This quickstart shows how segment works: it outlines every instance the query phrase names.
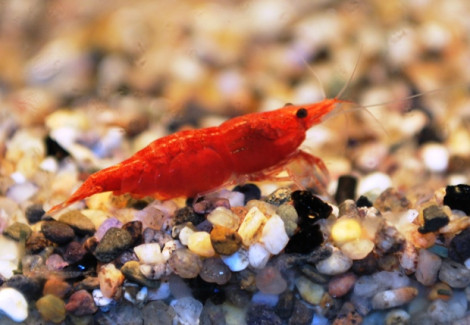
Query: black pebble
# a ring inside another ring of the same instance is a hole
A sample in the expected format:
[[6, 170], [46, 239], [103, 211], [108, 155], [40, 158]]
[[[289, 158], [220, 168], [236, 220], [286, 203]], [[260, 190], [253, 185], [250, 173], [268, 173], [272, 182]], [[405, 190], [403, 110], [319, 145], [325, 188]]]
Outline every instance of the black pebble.
[[302, 227], [306, 224], [313, 224], [317, 219], [321, 219], [328, 218], [332, 211], [332, 207], [308, 191], [294, 191], [291, 196], [296, 210], [300, 218], [299, 222], [299, 226]]
[[353, 200], [355, 199], [357, 182], [357, 178], [353, 176], [349, 175], [344, 175], [339, 177], [338, 182], [337, 189], [335, 195], [335, 201], [339, 204], [348, 199], [352, 199]]
[[222, 287], [214, 283], [208, 283], [203, 280], [199, 276], [188, 280], [188, 283], [191, 288], [194, 298], [200, 301], [204, 304], [209, 298], [215, 305], [219, 305], [225, 301], [225, 295], [224, 291]]
[[252, 325], [281, 325], [282, 321], [280, 317], [269, 307], [264, 305], [252, 305], [248, 310], [246, 317], [246, 323]]
[[433, 205], [428, 207], [423, 210], [424, 225], [417, 230], [423, 234], [436, 231], [442, 227], [443, 227], [449, 223], [449, 218], [442, 208], [436, 205]]
[[279, 297], [278, 303], [276, 304], [275, 308], [275, 312], [283, 319], [289, 319], [292, 314], [294, 306], [295, 298], [295, 296], [293, 292], [289, 290], [285, 290]]
[[450, 258], [455, 261], [462, 263], [467, 259], [470, 258], [470, 229], [468, 228], [457, 235], [452, 239], [449, 245], [448, 252]]
[[136, 221], [132, 221], [125, 223], [122, 227], [122, 229], [124, 229], [128, 231], [132, 237], [132, 245], [138, 245], [142, 240], [142, 232], [143, 226], [141, 221], [134, 220]]
[[41, 220], [42, 216], [45, 214], [45, 210], [43, 208], [41, 204], [33, 204], [29, 206], [28, 206], [25, 212], [26, 217], [29, 223], [33, 224]]
[[452, 209], [460, 210], [466, 213], [466, 215], [470, 215], [470, 186], [465, 184], [461, 184], [454, 186], [446, 186], [446, 194], [444, 197], [444, 204], [449, 206]]
[[356, 206], [359, 208], [360, 207], [372, 207], [373, 205], [373, 203], [365, 196], [361, 195], [357, 200], [356, 202]]
[[315, 250], [319, 246], [323, 243], [323, 234], [318, 225], [306, 225], [301, 227], [299, 231], [291, 237], [285, 249], [285, 253], [294, 253], [307, 254]]
[[68, 225], [62, 222], [58, 221], [45, 221], [41, 226], [41, 230], [45, 237], [49, 240], [55, 243], [60, 244], [64, 244], [70, 242], [74, 238], [75, 234], [72, 228]]
[[176, 225], [184, 223], [189, 222], [193, 223], [193, 225], [196, 225], [200, 223], [205, 220], [204, 214], [200, 214], [196, 213], [192, 207], [187, 206], [177, 210], [177, 211], [174, 218], [174, 221]]
[[247, 183], [249, 184], [239, 185], [235, 186], [232, 191], [242, 192], [245, 196], [244, 203], [246, 204], [248, 201], [253, 200], [259, 200], [261, 197], [261, 192], [259, 188], [255, 184]]
[[38, 299], [42, 293], [42, 284], [40, 280], [36, 278], [27, 277], [23, 275], [14, 275], [4, 283], [5, 286], [17, 289], [19, 291], [30, 301]]
[[62, 160], [67, 157], [71, 154], [66, 150], [57, 142], [49, 136], [47, 136], [45, 140], [46, 144], [47, 152], [47, 156], [53, 156], [57, 158], [58, 160]]

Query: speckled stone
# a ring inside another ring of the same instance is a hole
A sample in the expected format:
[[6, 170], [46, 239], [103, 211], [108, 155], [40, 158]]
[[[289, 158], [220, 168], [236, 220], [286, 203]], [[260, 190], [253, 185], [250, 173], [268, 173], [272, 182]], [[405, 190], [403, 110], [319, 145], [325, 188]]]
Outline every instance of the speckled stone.
[[462, 263], [470, 257], [470, 228], [467, 228], [455, 236], [451, 241], [449, 245], [448, 252], [449, 258], [457, 262]]
[[290, 201], [292, 192], [289, 188], [285, 187], [276, 190], [264, 198], [264, 201], [271, 204], [276, 206], [280, 206]]
[[16, 222], [4, 229], [4, 235], [5, 235], [17, 241], [21, 239], [26, 240], [29, 238], [32, 232], [31, 228], [27, 225], [23, 223], [17, 222]]
[[294, 292], [290, 290], [285, 290], [284, 292], [279, 295], [279, 299], [277, 305], [276, 303], [275, 310], [276, 314], [280, 317], [285, 320], [290, 318], [292, 314], [294, 309], [295, 297]]
[[213, 248], [217, 254], [224, 255], [231, 255], [237, 251], [240, 247], [242, 242], [241, 238], [237, 232], [231, 229], [224, 227], [215, 225], [210, 233], [210, 237]]
[[135, 245], [139, 243], [142, 239], [142, 222], [140, 221], [132, 221], [125, 223], [121, 228], [127, 231], [128, 231], [132, 238], [132, 245]]
[[275, 313], [273, 309], [267, 306], [263, 305], [252, 305], [248, 310], [246, 317], [246, 324], [266, 325], [270, 324], [271, 325], [281, 325], [282, 321], [280, 317]]
[[141, 271], [139, 262], [135, 261], [130, 261], [126, 263], [121, 267], [121, 271], [128, 280], [142, 285], [151, 288], [158, 288], [161, 282], [157, 281], [151, 280], [145, 277], [143, 273]]
[[374, 207], [378, 209], [379, 211], [384, 212], [390, 211], [393, 212], [403, 212], [407, 210], [411, 207], [411, 202], [407, 199], [405, 195], [399, 191], [393, 188], [389, 188], [382, 192], [379, 196], [374, 202]]
[[292, 315], [289, 320], [288, 324], [291, 325], [310, 325], [314, 316], [314, 310], [310, 308], [303, 302], [297, 299], [295, 301]]
[[59, 221], [69, 225], [74, 230], [77, 235], [81, 236], [88, 235], [92, 235], [96, 230], [94, 225], [90, 219], [83, 214], [78, 210], [73, 210], [67, 212], [63, 214], [59, 217]]
[[42, 318], [46, 321], [50, 321], [54, 323], [60, 323], [65, 320], [66, 315], [65, 304], [63, 300], [56, 296], [51, 294], [47, 294], [39, 299], [36, 303], [36, 307], [41, 315]]
[[174, 251], [170, 258], [168, 262], [172, 270], [182, 278], [193, 278], [197, 276], [202, 268], [202, 262], [200, 257], [187, 249], [181, 248]]
[[179, 209], [176, 213], [174, 217], [174, 220], [175, 224], [180, 224], [188, 222], [190, 222], [195, 225], [196, 225], [204, 221], [204, 215], [196, 213], [192, 207], [190, 207], [186, 206], [186, 207]]
[[75, 234], [72, 228], [66, 224], [62, 222], [56, 221], [44, 221], [41, 226], [41, 230], [45, 237], [51, 241], [58, 244], [65, 244], [71, 241], [75, 236]]
[[335, 319], [334, 318], [333, 324], [336, 325], [344, 325], [361, 324], [363, 319], [361, 315], [357, 312], [355, 307], [351, 302], [347, 302], [341, 307], [340, 311]]
[[464, 288], [470, 285], [470, 270], [466, 268], [463, 264], [450, 260], [443, 260], [438, 276], [440, 280], [446, 283], [453, 288]]
[[69, 294], [72, 288], [70, 284], [63, 280], [55, 277], [52, 277], [47, 280], [46, 281], [43, 288], [43, 294], [46, 295], [51, 294], [56, 296], [60, 298], [64, 298], [65, 296]]
[[64, 306], [67, 312], [77, 316], [91, 315], [97, 311], [97, 308], [95, 304], [92, 295], [88, 291], [84, 290], [80, 290], [73, 293], [69, 298], [68, 303]]
[[218, 258], [208, 258], [203, 261], [203, 265], [201, 271], [200, 269], [199, 275], [203, 280], [209, 283], [216, 283], [219, 285], [224, 285], [230, 280], [231, 276], [231, 272], [229, 268], [223, 263], [221, 259], [217, 257]]
[[122, 252], [130, 247], [132, 243], [132, 237], [129, 232], [123, 229], [117, 228], [110, 228], [105, 234], [102, 239], [98, 244], [94, 252], [95, 257], [102, 262], [109, 262], [118, 257]]
[[65, 261], [69, 262], [71, 264], [75, 263], [83, 259], [83, 258], [87, 253], [87, 251], [83, 245], [76, 241], [71, 241], [67, 246], [63, 255]]

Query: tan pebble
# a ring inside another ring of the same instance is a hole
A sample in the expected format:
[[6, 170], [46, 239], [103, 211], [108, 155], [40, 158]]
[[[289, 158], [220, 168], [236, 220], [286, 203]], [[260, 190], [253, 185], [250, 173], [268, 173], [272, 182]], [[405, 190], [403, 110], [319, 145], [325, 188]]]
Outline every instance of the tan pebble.
[[56, 296], [51, 294], [49, 294], [40, 298], [36, 303], [36, 307], [40, 314], [42, 318], [46, 321], [50, 321], [57, 324], [62, 322], [65, 320], [66, 314], [65, 304], [63, 300]]
[[211, 243], [216, 253], [223, 255], [231, 255], [239, 249], [241, 245], [241, 238], [238, 233], [228, 228], [215, 225], [210, 234]]
[[452, 288], [448, 285], [442, 282], [437, 282], [431, 289], [431, 290], [428, 295], [428, 299], [431, 300], [435, 300], [440, 299], [446, 301], [450, 299], [452, 297], [453, 293]]
[[374, 296], [372, 299], [372, 305], [374, 309], [386, 309], [396, 307], [407, 303], [416, 297], [418, 293], [417, 289], [413, 287], [404, 287], [396, 289], [383, 291], [376, 294]]
[[212, 245], [209, 233], [202, 231], [198, 231], [200, 232], [195, 232], [190, 235], [188, 239], [188, 247], [190, 251], [200, 256], [205, 257], [211, 257], [215, 255], [215, 252]]
[[295, 284], [302, 298], [307, 302], [314, 305], [319, 305], [322, 300], [323, 294], [324, 296], [325, 291], [322, 286], [313, 282], [302, 276], [297, 279]]
[[368, 239], [358, 239], [351, 241], [347, 242], [341, 246], [341, 252], [348, 257], [353, 260], [360, 260], [366, 257], [374, 248], [374, 242]]
[[61, 279], [54, 277], [50, 277], [45, 283], [43, 289], [43, 295], [53, 294], [54, 295], [60, 298], [64, 298], [71, 290], [71, 285], [69, 284], [65, 281]]
[[357, 279], [357, 277], [352, 273], [347, 273], [337, 276], [336, 276], [332, 279], [330, 281], [328, 285], [328, 293], [333, 297], [338, 298], [336, 297], [341, 297], [347, 294], [351, 289], [354, 285]]
[[100, 267], [98, 277], [100, 285], [100, 289], [104, 296], [108, 298], [119, 298], [121, 294], [122, 287], [121, 286], [125, 278], [122, 272], [114, 266], [115, 265], [110, 263]]
[[361, 225], [356, 219], [347, 217], [341, 217], [336, 221], [331, 230], [331, 234], [333, 241], [337, 244], [339, 244], [358, 239], [361, 237], [362, 233]]
[[250, 200], [246, 205], [246, 209], [250, 210], [255, 207], [259, 209], [259, 211], [265, 215], [266, 217], [270, 217], [276, 213], [276, 208], [272, 205], [266, 202], [258, 200]]
[[234, 214], [238, 216], [240, 224], [242, 222], [248, 212], [248, 210], [246, 207], [242, 206], [238, 206], [236, 207], [231, 207], [231, 209], [230, 209]]
[[223, 207], [219, 207], [214, 210], [207, 216], [207, 220], [213, 224], [214, 225], [224, 226], [225, 227], [233, 230], [237, 230], [239, 226], [240, 222], [240, 218], [234, 213], [230, 210]]
[[245, 246], [249, 246], [253, 243], [257, 241], [261, 235], [262, 227], [268, 219], [265, 216], [257, 207], [252, 207], [248, 212], [238, 230], [238, 233], [242, 239], [242, 241]]

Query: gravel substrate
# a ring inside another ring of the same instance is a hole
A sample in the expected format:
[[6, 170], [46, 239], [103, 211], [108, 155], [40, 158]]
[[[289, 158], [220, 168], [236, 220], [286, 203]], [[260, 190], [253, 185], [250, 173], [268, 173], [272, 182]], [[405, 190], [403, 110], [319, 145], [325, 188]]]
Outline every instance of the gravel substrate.
[[[468, 84], [470, 80], [469, 6], [465, 0], [433, 1], [261, 1], [25, 1], [10, 0], [0, 2], [0, 272], [0, 324], [469, 324], [470, 320], [470, 143]], [[91, 173], [122, 161], [157, 138], [182, 130], [213, 126], [238, 115], [338, 96], [358, 104], [341, 105], [327, 120], [309, 130], [303, 147], [324, 161], [331, 175], [325, 189], [319, 190], [314, 171], [297, 166], [301, 189], [289, 182], [268, 181], [231, 186], [197, 198], [181, 198], [165, 201], [105, 193], [97, 194], [51, 215], [45, 211], [67, 199]]]

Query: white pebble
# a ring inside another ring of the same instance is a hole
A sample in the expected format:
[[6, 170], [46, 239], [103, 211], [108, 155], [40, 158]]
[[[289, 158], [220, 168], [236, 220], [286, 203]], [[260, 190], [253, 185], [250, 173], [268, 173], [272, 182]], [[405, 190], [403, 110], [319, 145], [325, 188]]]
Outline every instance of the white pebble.
[[47, 157], [41, 162], [40, 167], [41, 169], [48, 172], [53, 173], [57, 173], [59, 167], [56, 159], [52, 157]]
[[386, 189], [392, 186], [392, 182], [389, 176], [383, 173], [378, 172], [374, 172], [363, 177], [359, 183], [357, 192], [359, 196], [364, 194], [370, 191], [381, 193]]
[[429, 171], [434, 172], [443, 172], [447, 170], [449, 159], [449, 153], [446, 147], [438, 143], [429, 143], [424, 145], [421, 149], [421, 157], [423, 160], [425, 166]]
[[259, 243], [255, 243], [249, 247], [248, 254], [249, 264], [253, 267], [258, 269], [263, 267], [266, 266], [271, 254], [266, 249], [263, 245]]
[[180, 241], [182, 244], [187, 246], [188, 244], [189, 237], [195, 232], [194, 230], [187, 226], [184, 226], [180, 231], [178, 237]]
[[185, 297], [173, 300], [170, 304], [176, 312], [176, 319], [177, 323], [180, 323], [186, 325], [190, 325], [199, 324], [199, 318], [202, 311], [203, 307], [202, 303], [195, 299], [191, 297]]
[[111, 298], [105, 297], [100, 289], [94, 289], [92, 293], [93, 298], [96, 305], [96, 306], [100, 307], [104, 307], [109, 305], [114, 300]]
[[19, 183], [15, 184], [8, 189], [7, 192], [7, 197], [13, 200], [18, 203], [21, 203], [26, 201], [36, 194], [38, 190], [37, 186], [30, 182], [26, 182], [22, 183]]
[[249, 264], [248, 252], [247, 251], [243, 249], [239, 249], [238, 251], [231, 255], [227, 256], [221, 256], [222, 261], [229, 267], [231, 271], [236, 272], [244, 270]]
[[0, 311], [16, 322], [22, 322], [27, 318], [28, 314], [28, 304], [25, 298], [18, 290], [11, 288], [4, 288], [0, 290]]
[[266, 216], [256, 207], [254, 207], [249, 210], [244, 219], [238, 230], [238, 233], [242, 239], [242, 241], [245, 246], [249, 246], [253, 243], [257, 241], [257, 236], [260, 230], [260, 229], [267, 220]]
[[151, 265], [164, 263], [165, 261], [160, 249], [160, 245], [157, 243], [150, 243], [146, 244], [142, 244], [135, 247], [134, 246], [134, 251], [140, 262], [144, 264], [151, 264]]
[[316, 267], [317, 267], [318, 272], [328, 275], [335, 275], [340, 274], [345, 272], [352, 266], [353, 262], [350, 258], [346, 256], [340, 251], [336, 249], [331, 256], [317, 263]]
[[273, 215], [266, 223], [263, 228], [262, 232], [261, 241], [269, 252], [275, 255], [282, 251], [287, 244], [289, 239], [285, 230], [284, 223], [282, 219], [277, 215]]
[[17, 269], [18, 265], [18, 242], [17, 242], [2, 235], [0, 235], [0, 274], [7, 279], [13, 276], [13, 272]]
[[164, 246], [161, 253], [165, 261], [168, 261], [174, 251], [178, 249], [183, 247], [183, 245], [177, 240], [169, 240]]

